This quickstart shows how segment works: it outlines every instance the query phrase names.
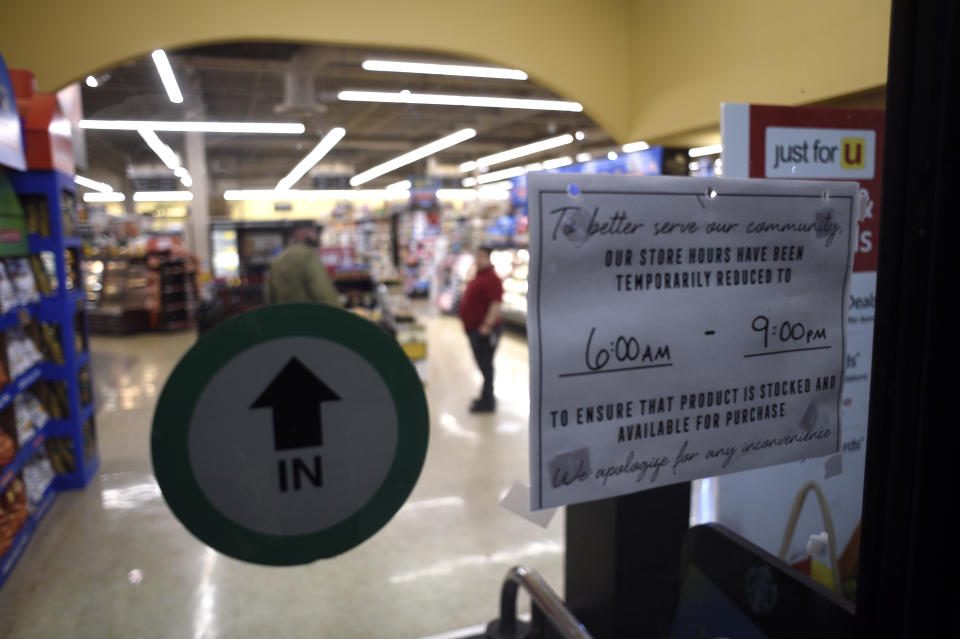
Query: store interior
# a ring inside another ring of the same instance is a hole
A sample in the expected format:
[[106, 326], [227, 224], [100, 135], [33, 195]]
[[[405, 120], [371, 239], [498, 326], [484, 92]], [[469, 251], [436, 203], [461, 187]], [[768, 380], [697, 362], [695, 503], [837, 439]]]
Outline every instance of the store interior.
[[[529, 364], [526, 337], [529, 243], [526, 180], [531, 173], [723, 177], [719, 104], [728, 100], [859, 109], [884, 109], [889, 6], [870, 11], [851, 72], [799, 83], [783, 79], [734, 91], [719, 90], [759, 67], [751, 48], [730, 55], [747, 61], [725, 78], [702, 80], [703, 96], [688, 91], [660, 68], [629, 87], [618, 86], [622, 60], [591, 80], [582, 68], [563, 80], [545, 70], [565, 66], [505, 42], [497, 55], [479, 56], [476, 45], [432, 46], [430, 35], [382, 38], [395, 46], [361, 46], [372, 39], [329, 38], [279, 37], [175, 37], [117, 41], [119, 57], [83, 55], [73, 68], [0, 50], [11, 70], [32, 170], [0, 172], [0, 214], [22, 218], [23, 245], [1, 252], [0, 474], [4, 502], [0, 519], [0, 636], [252, 636], [268, 631], [285, 636], [427, 637], [461, 628], [465, 637], [496, 616], [503, 573], [514, 564], [531, 564], [558, 591], [564, 582], [565, 514], [561, 508], [543, 528], [499, 505], [513, 484], [528, 481]], [[292, 568], [263, 568], [218, 554], [188, 533], [167, 508], [153, 473], [149, 446], [151, 422], [163, 385], [182, 356], [212, 328], [263, 304], [270, 265], [305, 221], [317, 228], [322, 260], [345, 309], [378, 325], [398, 342], [422, 380], [430, 413], [430, 448], [417, 488], [391, 522], [374, 538], [337, 558]], [[504, 338], [496, 354], [496, 413], [476, 416], [468, 408], [481, 382], [457, 313], [479, 247], [486, 247], [503, 287]], [[716, 514], [716, 491], [707, 483], [694, 485], [692, 524]], [[692, 56], [707, 74], [709, 50], [660, 41], [662, 56], [681, 62]], [[811, 528], [786, 559], [822, 582], [832, 581], [803, 548]], [[676, 34], [685, 12], [649, 8], [648, 18]], [[30, 144], [55, 149], [66, 138], [71, 158], [30, 158]], [[623, 105], [660, 86], [663, 97], [631, 112]], [[33, 169], [61, 176], [45, 187], [27, 186]], [[859, 550], [852, 526], [843, 533], [847, 558]], [[491, 62], [495, 58], [531, 62], [525, 69]], [[46, 188], [50, 197], [23, 196]]]

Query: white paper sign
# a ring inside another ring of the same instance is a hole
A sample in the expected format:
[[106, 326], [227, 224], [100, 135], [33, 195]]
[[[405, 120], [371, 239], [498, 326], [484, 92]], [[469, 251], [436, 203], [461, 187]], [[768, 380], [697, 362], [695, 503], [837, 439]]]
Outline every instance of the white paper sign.
[[845, 339], [848, 293], [855, 237], [858, 190], [854, 183], [617, 176], [531, 175], [529, 203], [531, 238], [528, 329], [531, 363], [531, 507], [537, 509], [615, 496], [663, 485], [838, 452], [840, 439], [839, 410], [846, 354]]

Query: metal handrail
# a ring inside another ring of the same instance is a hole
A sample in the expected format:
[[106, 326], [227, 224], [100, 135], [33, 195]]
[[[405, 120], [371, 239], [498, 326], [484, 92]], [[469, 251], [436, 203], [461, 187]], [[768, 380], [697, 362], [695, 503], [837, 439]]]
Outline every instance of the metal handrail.
[[563, 601], [543, 578], [535, 570], [522, 566], [514, 566], [507, 572], [502, 588], [500, 606], [500, 629], [508, 636], [516, 633], [516, 606], [518, 589], [521, 585], [529, 594], [535, 607], [539, 608], [557, 631], [566, 639], [593, 639], [590, 634], [565, 605]]

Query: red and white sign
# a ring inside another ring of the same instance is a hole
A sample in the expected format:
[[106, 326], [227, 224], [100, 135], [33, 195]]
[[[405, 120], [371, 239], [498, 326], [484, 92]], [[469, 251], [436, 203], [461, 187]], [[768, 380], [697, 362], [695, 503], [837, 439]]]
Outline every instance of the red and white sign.
[[854, 265], [854, 272], [876, 271], [879, 218], [881, 211], [881, 173], [883, 159], [884, 111], [872, 109], [853, 109], [806, 107], [791, 107], [745, 104], [723, 104], [722, 114], [724, 175], [728, 177], [752, 177], [854, 180], [861, 184], [861, 201], [865, 203], [865, 214], [861, 221]]
[[[770, 552], [778, 552], [793, 500], [800, 488], [811, 480], [817, 482], [823, 490], [834, 521], [839, 555], [852, 539], [860, 519], [868, 416], [873, 329], [884, 134], [884, 112], [880, 110], [726, 104], [721, 109], [724, 177], [756, 177], [859, 181], [862, 206], [848, 307], [846, 357], [841, 416], [842, 436], [840, 455], [703, 480], [694, 488], [694, 521], [716, 521], [727, 525]], [[787, 560], [804, 555], [807, 535], [825, 530], [817, 508], [804, 508]]]

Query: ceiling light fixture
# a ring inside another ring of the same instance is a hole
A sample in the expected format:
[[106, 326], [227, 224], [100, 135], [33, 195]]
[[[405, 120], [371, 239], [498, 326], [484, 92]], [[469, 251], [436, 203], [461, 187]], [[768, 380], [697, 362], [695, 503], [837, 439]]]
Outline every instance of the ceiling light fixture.
[[715, 144], [699, 147], [691, 148], [688, 153], [689, 157], [694, 158], [709, 155], [718, 154], [722, 152], [722, 144]]
[[619, 157], [618, 155], [615, 151], [609, 151], [607, 155], [607, 159], [613, 161], [611, 160], [615, 160]]
[[563, 157], [547, 160], [542, 163], [545, 170], [550, 170], [559, 168], [573, 164], [573, 159], [569, 156], [565, 156]]
[[161, 141], [154, 131], [147, 129], [143, 129], [138, 132], [147, 144], [157, 155], [164, 164], [170, 169], [174, 171], [180, 167], [180, 161], [176, 154], [171, 148]]
[[392, 190], [396, 189], [405, 190], [409, 190], [412, 188], [412, 184], [410, 180], [402, 180], [386, 186], [386, 190]]
[[154, 62], [164, 87], [171, 102], [179, 104], [183, 102], [183, 97], [166, 54], [163, 49], [157, 49], [152, 52], [151, 56]]
[[75, 183], [86, 188], [103, 193], [108, 193], [114, 191], [113, 187], [105, 183], [93, 180], [79, 175], [75, 175], [74, 178]]
[[622, 146], [622, 151], [625, 153], [630, 153], [649, 149], [649, 144], [644, 141], [637, 141], [635, 142], [628, 143]]
[[303, 134], [306, 127], [301, 123], [278, 123], [189, 121], [111, 120], [102, 120], [82, 119], [79, 124], [80, 128], [90, 130], [117, 130], [136, 131], [143, 130], [177, 132], [237, 133], [250, 134]]
[[582, 152], [584, 153], [578, 153], [575, 157], [576, 161], [579, 163], [590, 161], [592, 157], [590, 153]]
[[581, 141], [585, 139], [586, 138], [586, 134], [582, 131], [577, 131], [576, 130], [575, 135], [576, 140]]
[[193, 182], [192, 177], [187, 169], [181, 166], [174, 169], [175, 176], [179, 177], [182, 185], [188, 188], [192, 186]]
[[125, 196], [123, 193], [111, 192], [91, 192], [83, 194], [83, 201], [90, 203], [122, 202], [125, 201]]
[[139, 191], [134, 193], [133, 198], [134, 202], [183, 202], [193, 200], [193, 194], [189, 191]]
[[460, 165], [461, 172], [467, 172], [472, 171], [478, 168], [485, 168], [493, 165], [569, 144], [574, 141], [574, 136], [569, 133], [532, 143], [480, 158], [474, 161], [464, 163]]
[[476, 178], [476, 182], [479, 184], [485, 184], [497, 181], [511, 178], [526, 174], [528, 171], [527, 167], [519, 166], [488, 173], [481, 175]]
[[461, 180], [461, 185], [464, 187], [473, 187], [477, 185], [477, 179], [474, 177], [468, 177]]
[[346, 90], [338, 93], [338, 99], [345, 101], [374, 102], [433, 105], [523, 109], [580, 112], [584, 109], [580, 103], [567, 101], [523, 98], [509, 98], [503, 97], [413, 93], [408, 91], [394, 92], [360, 91]]
[[477, 66], [397, 61], [375, 60], [366, 60], [361, 65], [364, 70], [373, 71], [444, 75], [464, 77], [476, 77], [517, 80], [526, 80], [528, 77], [526, 73], [517, 69]]
[[85, 83], [88, 87], [93, 88], [97, 88], [100, 84], [98, 79], [92, 75], [88, 75], [85, 79]]
[[346, 130], [340, 127], [335, 127], [329, 131], [311, 151], [283, 178], [276, 185], [276, 190], [288, 190], [297, 182], [314, 166], [346, 135]]
[[310, 201], [333, 200], [333, 201], [367, 199], [404, 200], [409, 199], [409, 191], [400, 189], [382, 189], [352, 190], [347, 189], [343, 190], [224, 190], [224, 199], [228, 201]]
[[350, 179], [350, 186], [359, 186], [375, 178], [424, 158], [476, 136], [476, 129], [466, 128], [434, 141], [360, 173]]

